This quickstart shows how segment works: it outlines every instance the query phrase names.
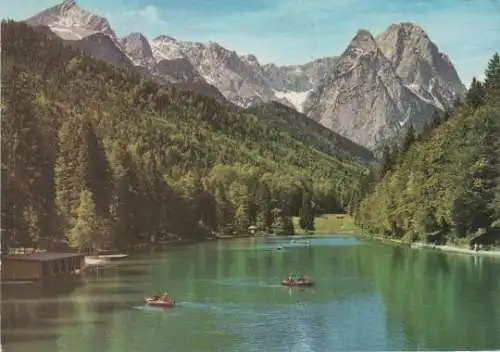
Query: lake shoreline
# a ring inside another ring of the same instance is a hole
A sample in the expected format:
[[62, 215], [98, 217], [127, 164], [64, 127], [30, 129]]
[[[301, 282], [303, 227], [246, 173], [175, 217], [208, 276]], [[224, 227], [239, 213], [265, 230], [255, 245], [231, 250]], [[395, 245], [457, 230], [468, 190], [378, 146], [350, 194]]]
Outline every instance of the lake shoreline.
[[477, 250], [477, 251], [463, 247], [456, 246], [450, 245], [437, 245], [421, 242], [411, 242], [378, 236], [373, 236], [361, 234], [353, 235], [363, 239], [369, 239], [385, 243], [408, 247], [414, 250], [422, 249], [453, 253], [473, 255], [495, 257], [500, 259], [500, 250]]

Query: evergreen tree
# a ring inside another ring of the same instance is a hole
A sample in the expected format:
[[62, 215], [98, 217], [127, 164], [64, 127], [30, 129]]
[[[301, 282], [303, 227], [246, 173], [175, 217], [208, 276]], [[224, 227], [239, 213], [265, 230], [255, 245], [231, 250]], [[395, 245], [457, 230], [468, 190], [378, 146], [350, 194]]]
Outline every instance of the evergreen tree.
[[44, 194], [41, 190], [46, 187], [50, 188], [50, 183], [46, 182], [46, 168], [47, 148], [37, 112], [35, 94], [38, 81], [36, 77], [20, 71], [16, 66], [12, 72], [2, 73], [2, 80], [6, 79], [8, 83], [3, 85], [3, 101], [1, 125], [2, 131], [1, 145], [2, 157], [2, 188], [4, 192], [2, 196], [2, 218], [9, 220], [2, 224], [2, 231], [8, 233], [5, 244], [12, 239], [25, 245], [30, 244], [29, 230], [39, 233], [43, 228], [43, 205], [45, 201]]
[[411, 123], [407, 130], [401, 146], [401, 154], [402, 154], [406, 153], [415, 140], [415, 131], [412, 124], [411, 126]]
[[136, 167], [133, 163], [130, 154], [126, 151], [125, 147], [118, 149], [114, 165], [115, 173], [114, 180], [115, 188], [113, 193], [111, 209], [111, 217], [115, 223], [114, 236], [114, 242], [119, 246], [136, 243], [138, 239], [137, 234], [138, 231], [136, 218], [137, 204], [137, 190], [134, 185], [137, 185], [138, 181], [136, 173]]
[[314, 220], [315, 216], [313, 206], [313, 198], [311, 193], [306, 190], [303, 194], [303, 201], [302, 206], [300, 211], [300, 215], [299, 224], [302, 229], [311, 231], [315, 230], [314, 224]]
[[295, 234], [293, 220], [292, 222], [292, 217], [288, 216], [283, 216], [283, 217], [281, 221], [282, 226], [281, 230], [281, 234], [287, 236], [291, 236]]
[[26, 229], [29, 236], [31, 240], [34, 245], [38, 244], [42, 236], [42, 226], [40, 226], [40, 221], [39, 212], [34, 209], [33, 205], [29, 205], [24, 211], [23, 216], [24, 214], [24, 220], [27, 225]]
[[435, 110], [432, 116], [432, 118], [430, 124], [431, 129], [435, 129], [436, 128], [443, 122], [443, 118], [441, 116], [440, 112], [437, 110]]
[[261, 182], [258, 186], [256, 196], [256, 206], [257, 210], [256, 221], [256, 225], [259, 230], [263, 231], [268, 232], [270, 228], [272, 223], [271, 202], [271, 196], [268, 185], [264, 182]]
[[487, 68], [485, 72], [485, 76], [484, 87], [486, 91], [486, 95], [488, 100], [492, 103], [497, 103], [500, 99], [500, 55], [497, 53], [495, 53], [489, 62]]
[[101, 242], [102, 238], [98, 232], [99, 228], [99, 221], [96, 214], [96, 209], [91, 192], [87, 190], [81, 190], [80, 195], [79, 204], [76, 213], [76, 220], [68, 235], [68, 240], [71, 246], [78, 249], [80, 251], [86, 251], [93, 248], [96, 243]]
[[97, 136], [91, 121], [89, 118], [85, 118], [82, 122], [84, 140], [83, 141], [84, 145], [87, 146], [86, 157], [87, 165], [85, 185], [92, 191], [98, 215], [106, 217], [109, 212], [109, 207], [112, 194], [112, 175], [110, 169], [109, 162], [101, 140]]
[[217, 214], [218, 232], [223, 235], [233, 235], [233, 229], [232, 225], [234, 217], [234, 213], [233, 206], [229, 200], [225, 191], [223, 187], [218, 186], [215, 193], [215, 197], [217, 204]]
[[390, 171], [393, 166], [394, 159], [393, 158], [393, 154], [389, 145], [384, 145], [378, 174], [379, 179], [382, 179], [388, 171]]
[[422, 132], [418, 135], [417, 139], [420, 141], [425, 138], [427, 138], [430, 134], [433, 128], [431, 127], [431, 123], [427, 122], [425, 122], [423, 128], [422, 127]]
[[483, 105], [485, 97], [485, 92], [482, 84], [474, 77], [473, 77], [469, 90], [467, 91], [466, 98], [466, 103], [470, 106], [476, 109], [477, 108], [482, 105]]
[[80, 198], [80, 193], [84, 184], [86, 161], [84, 158], [86, 147], [81, 138], [80, 132], [79, 117], [70, 117], [61, 126], [58, 137], [59, 141], [59, 156], [57, 159], [55, 168], [56, 198], [56, 203], [60, 217], [63, 222], [62, 227], [72, 226], [72, 222], [76, 216], [76, 212]]

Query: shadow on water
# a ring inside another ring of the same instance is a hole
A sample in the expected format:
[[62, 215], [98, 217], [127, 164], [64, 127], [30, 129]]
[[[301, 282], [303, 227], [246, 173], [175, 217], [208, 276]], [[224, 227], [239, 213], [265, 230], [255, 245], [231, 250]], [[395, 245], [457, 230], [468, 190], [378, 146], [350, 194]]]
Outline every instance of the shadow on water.
[[26, 299], [35, 298], [66, 296], [72, 293], [75, 289], [84, 284], [84, 282], [81, 277], [73, 277], [64, 279], [50, 280], [21, 284], [1, 284], [1, 295], [2, 303], [14, 297], [17, 299], [22, 298]]
[[95, 277], [104, 278], [116, 276], [123, 277], [131, 276], [135, 276], [140, 277], [149, 274], [149, 270], [144, 269], [130, 268], [118, 266], [108, 267], [110, 268], [99, 269], [95, 269], [86, 273], [86, 276], [91, 277]]
[[[58, 280], [56, 284], [53, 280], [39, 282], [23, 285], [2, 285], [1, 319], [2, 335], [11, 328], [24, 327], [40, 327], [39, 320], [46, 316], [58, 316], [60, 308], [58, 299], [70, 295], [73, 291], [82, 286], [83, 282], [80, 278], [67, 279]], [[67, 314], [72, 314], [72, 307], [69, 307]], [[45, 304], [39, 304], [38, 302], [46, 300]]]
[[141, 290], [136, 288], [126, 287], [121, 288], [119, 287], [108, 287], [104, 285], [101, 287], [94, 284], [92, 285], [91, 294], [93, 296], [115, 295], [117, 295], [138, 294], [144, 292]]
[[54, 333], [38, 332], [32, 332], [28, 334], [24, 331], [14, 332], [5, 331], [2, 329], [1, 337], [1, 341], [2, 345], [15, 343], [23, 343], [27, 342], [31, 343], [35, 342], [52, 341], [59, 339], [59, 335]]

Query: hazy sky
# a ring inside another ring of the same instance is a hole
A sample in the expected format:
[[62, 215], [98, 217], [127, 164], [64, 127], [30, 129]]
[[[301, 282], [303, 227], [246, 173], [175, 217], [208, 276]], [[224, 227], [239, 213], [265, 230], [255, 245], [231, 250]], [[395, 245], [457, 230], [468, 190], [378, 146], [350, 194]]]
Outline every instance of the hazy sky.
[[[119, 36], [138, 30], [151, 39], [162, 33], [182, 40], [207, 41], [216, 41], [227, 48], [242, 53], [254, 53], [261, 63], [294, 64], [307, 62], [313, 58], [340, 54], [359, 28], [368, 29], [375, 35], [386, 29], [391, 23], [409, 21], [419, 24], [442, 51], [448, 54], [466, 85], [475, 76], [481, 77], [488, 60], [495, 51], [500, 51], [500, 0], [79, 0], [78, 4], [89, 11], [107, 18]], [[56, 0], [0, 0], [0, 17], [22, 20], [45, 8], [61, 2]]]

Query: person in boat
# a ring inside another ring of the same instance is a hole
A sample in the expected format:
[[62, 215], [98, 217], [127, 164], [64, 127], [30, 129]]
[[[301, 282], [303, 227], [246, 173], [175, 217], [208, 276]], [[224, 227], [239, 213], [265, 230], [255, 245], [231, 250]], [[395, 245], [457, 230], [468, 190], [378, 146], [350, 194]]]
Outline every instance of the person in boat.
[[306, 280], [303, 274], [301, 274], [297, 281], [303, 283], [306, 281]]
[[158, 294], [151, 297], [154, 301], [156, 301], [160, 300], [161, 296], [161, 295]]
[[170, 298], [167, 292], [164, 292], [162, 296], [161, 295], [161, 300], [164, 301], [170, 301]]
[[292, 276], [290, 274], [287, 280], [289, 282], [293, 282], [294, 280]]

